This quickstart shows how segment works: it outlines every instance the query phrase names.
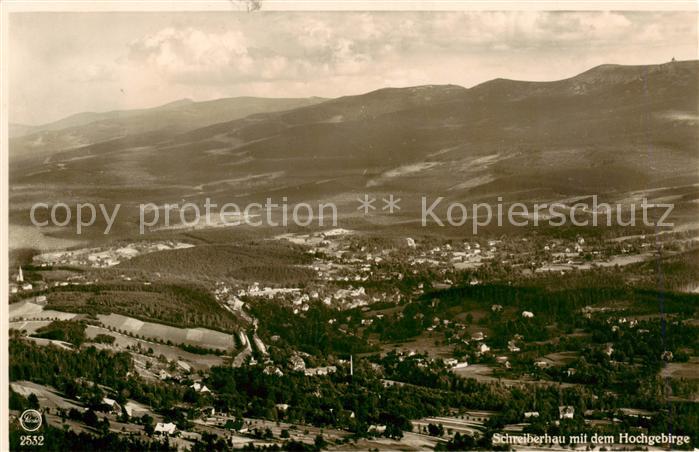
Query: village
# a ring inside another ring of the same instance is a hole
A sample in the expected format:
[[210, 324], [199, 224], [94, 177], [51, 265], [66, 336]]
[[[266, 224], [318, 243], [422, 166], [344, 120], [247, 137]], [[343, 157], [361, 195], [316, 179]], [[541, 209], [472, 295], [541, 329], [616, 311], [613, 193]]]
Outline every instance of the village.
[[[419, 296], [429, 289], [443, 289], [451, 287], [460, 275], [471, 275], [466, 283], [473, 285], [480, 284], [479, 272], [487, 276], [493, 269], [505, 269], [512, 279], [529, 277], [536, 273], [567, 273], [607, 267], [618, 267], [645, 261], [661, 253], [691, 249], [699, 245], [699, 238], [674, 239], [671, 235], [662, 235], [662, 241], [643, 235], [616, 240], [585, 239], [581, 235], [570, 240], [555, 239], [507, 238], [441, 243], [428, 239], [422, 242], [406, 236], [393, 246], [379, 246], [362, 243], [361, 233], [344, 229], [332, 230], [308, 234], [285, 234], [274, 238], [307, 247], [314, 260], [310, 266], [316, 277], [306, 288], [262, 286], [260, 282], [242, 285], [223, 281], [217, 282], [214, 291], [218, 300], [232, 310], [240, 310], [244, 305], [243, 299], [267, 298], [292, 304], [295, 313], [308, 311], [310, 301], [319, 301], [338, 310], [346, 310], [378, 303], [400, 304], [408, 296]], [[420, 282], [407, 293], [399, 288], [401, 281], [428, 273], [431, 281]], [[391, 291], [368, 291], [367, 286], [390, 281], [399, 282]]]
[[[413, 380], [419, 374], [456, 378], [514, 391], [520, 388], [556, 388], [563, 391], [587, 391], [590, 357], [599, 361], [593, 364], [621, 369], [630, 343], [647, 341], [655, 320], [614, 306], [582, 306], [573, 313], [575, 328], [555, 339], [542, 334], [548, 329], [544, 306], [514, 309], [505, 302], [490, 302], [478, 309], [455, 310], [430, 294], [462, 290], [487, 290], [494, 276], [519, 283], [551, 274], [564, 275], [599, 268], [620, 268], [661, 252], [670, 253], [694, 245], [693, 239], [672, 241], [667, 235], [660, 244], [642, 235], [619, 241], [577, 237], [566, 239], [500, 238], [460, 241], [405, 237], [391, 240], [391, 245], [367, 240], [357, 231], [334, 230], [308, 234], [290, 234], [273, 238], [301, 246], [309, 256], [314, 279], [298, 286], [230, 279], [205, 282], [216, 304], [246, 325], [237, 331], [223, 332], [207, 328], [174, 326], [117, 313], [84, 314], [55, 309], [52, 293], [105, 284], [93, 271], [108, 271], [107, 277], [135, 287], [158, 288], [158, 274], [151, 278], [116, 265], [138, 255], [193, 247], [180, 241], [130, 243], [112, 247], [81, 249], [37, 255], [28, 271], [20, 267], [12, 274], [10, 324], [15, 340], [81, 354], [88, 346], [109, 353], [127, 352], [134, 364], [128, 375], [153, 385], [161, 384], [189, 395], [166, 411], [125, 396], [109, 386], [99, 390], [100, 398], [87, 404], [47, 386], [23, 380], [13, 382], [13, 391], [25, 397], [38, 393], [40, 406], [49, 408], [48, 421], [58, 426], [69, 422], [76, 430], [96, 428], [92, 415], [98, 412], [109, 431], [126, 431], [138, 437], [170, 438], [181, 448], [187, 448], [211, 433], [236, 446], [280, 444], [292, 440], [313, 444], [320, 436], [327, 446], [340, 448], [346, 441], [391, 447], [407, 442], [417, 447], [456, 441], [463, 435], [482, 437], [497, 419], [503, 419], [498, 431], [513, 434], [570, 422], [594, 429], [615, 429], [630, 425], [640, 427], [661, 414], [658, 410], [636, 408], [633, 403], [613, 409], [587, 408], [578, 402], [557, 404], [554, 412], [529, 404], [513, 415], [502, 411], [461, 408], [413, 419], [398, 440], [393, 427], [376, 419], [366, 426], [365, 436], [358, 438], [345, 428], [321, 427], [298, 421], [300, 407], [286, 401], [273, 403], [273, 416], [241, 416], [221, 407], [221, 389], [212, 384], [210, 369], [221, 366], [278, 380], [305, 378], [316, 388], [353, 378], [358, 365], [363, 376], [379, 379], [385, 391], [397, 391], [424, 384]], [[321, 311], [324, 327], [336, 337], [366, 344], [361, 351], [326, 355], [306, 352], [281, 326], [290, 321], [302, 326]], [[687, 361], [680, 348], [658, 352], [654, 358], [679, 375], [685, 375], [697, 366], [695, 357]], [[585, 354], [569, 351], [569, 343], [587, 344], [591, 326], [608, 339], [588, 344]], [[79, 344], [58, 333], [70, 324], [84, 325], [84, 337]], [[357, 412], [349, 410], [333, 423], [352, 425]], [[496, 327], [510, 322], [518, 326], [512, 331]]]

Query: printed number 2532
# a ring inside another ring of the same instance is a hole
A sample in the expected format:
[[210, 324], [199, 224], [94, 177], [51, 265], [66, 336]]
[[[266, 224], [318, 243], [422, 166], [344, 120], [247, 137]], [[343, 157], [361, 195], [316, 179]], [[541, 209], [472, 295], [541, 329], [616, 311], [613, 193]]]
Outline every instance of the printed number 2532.
[[20, 446], [44, 446], [44, 437], [41, 435], [21, 435], [20, 438]]

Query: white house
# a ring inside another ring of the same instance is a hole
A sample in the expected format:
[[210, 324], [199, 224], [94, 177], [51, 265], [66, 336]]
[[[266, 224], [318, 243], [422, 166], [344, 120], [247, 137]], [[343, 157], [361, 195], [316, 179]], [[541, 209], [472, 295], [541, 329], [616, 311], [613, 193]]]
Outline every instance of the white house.
[[176, 431], [176, 425], [173, 423], [157, 423], [155, 427], [154, 432], [157, 434], [168, 435], [173, 435]]
[[280, 377], [284, 375], [282, 371], [277, 367], [273, 365], [269, 365], [264, 368], [263, 373], [267, 375], [275, 375]]
[[607, 344], [607, 346], [605, 348], [604, 353], [610, 356], [612, 355], [614, 351], [613, 346], [612, 344]]
[[199, 382], [195, 382], [189, 386], [197, 392], [202, 393], [209, 393], [211, 392], [207, 386], [203, 385]]
[[117, 415], [121, 414], [122, 410], [122, 408], [120, 404], [115, 400], [110, 398], [104, 397], [102, 400], [102, 404], [106, 405], [110, 407], [110, 413], [117, 414]]
[[304, 371], [305, 369], [305, 363], [303, 359], [299, 356], [294, 355], [290, 357], [289, 362], [290, 365], [293, 371]]
[[559, 418], [562, 419], [573, 419], [574, 417], [575, 410], [573, 406], [559, 406]]
[[385, 432], [386, 428], [386, 426], [384, 425], [371, 425], [368, 427], [368, 431], [371, 432], [375, 432], [381, 434]]

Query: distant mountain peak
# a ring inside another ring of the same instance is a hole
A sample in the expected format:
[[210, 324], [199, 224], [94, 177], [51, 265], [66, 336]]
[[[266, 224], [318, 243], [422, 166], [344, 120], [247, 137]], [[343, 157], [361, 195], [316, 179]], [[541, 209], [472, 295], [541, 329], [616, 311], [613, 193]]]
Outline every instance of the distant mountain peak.
[[599, 65], [570, 78], [570, 80], [606, 82], [615, 82], [632, 81], [650, 75], [654, 75], [663, 73], [672, 74], [678, 71], [696, 71], [699, 66], [699, 60], [690, 60], [680, 61], [672, 60], [664, 63], [648, 65], [635, 65], [605, 64]]

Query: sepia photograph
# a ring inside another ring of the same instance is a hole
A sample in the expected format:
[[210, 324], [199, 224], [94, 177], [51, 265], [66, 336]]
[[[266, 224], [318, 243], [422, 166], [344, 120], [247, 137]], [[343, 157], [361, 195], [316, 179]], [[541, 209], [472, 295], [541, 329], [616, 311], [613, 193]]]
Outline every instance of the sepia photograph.
[[696, 1], [656, 2], [282, 1], [278, 0], [170, 1], [5, 1], [0, 5], [1, 153], [1, 322], [0, 451], [634, 451], [699, 450], [699, 5]]

